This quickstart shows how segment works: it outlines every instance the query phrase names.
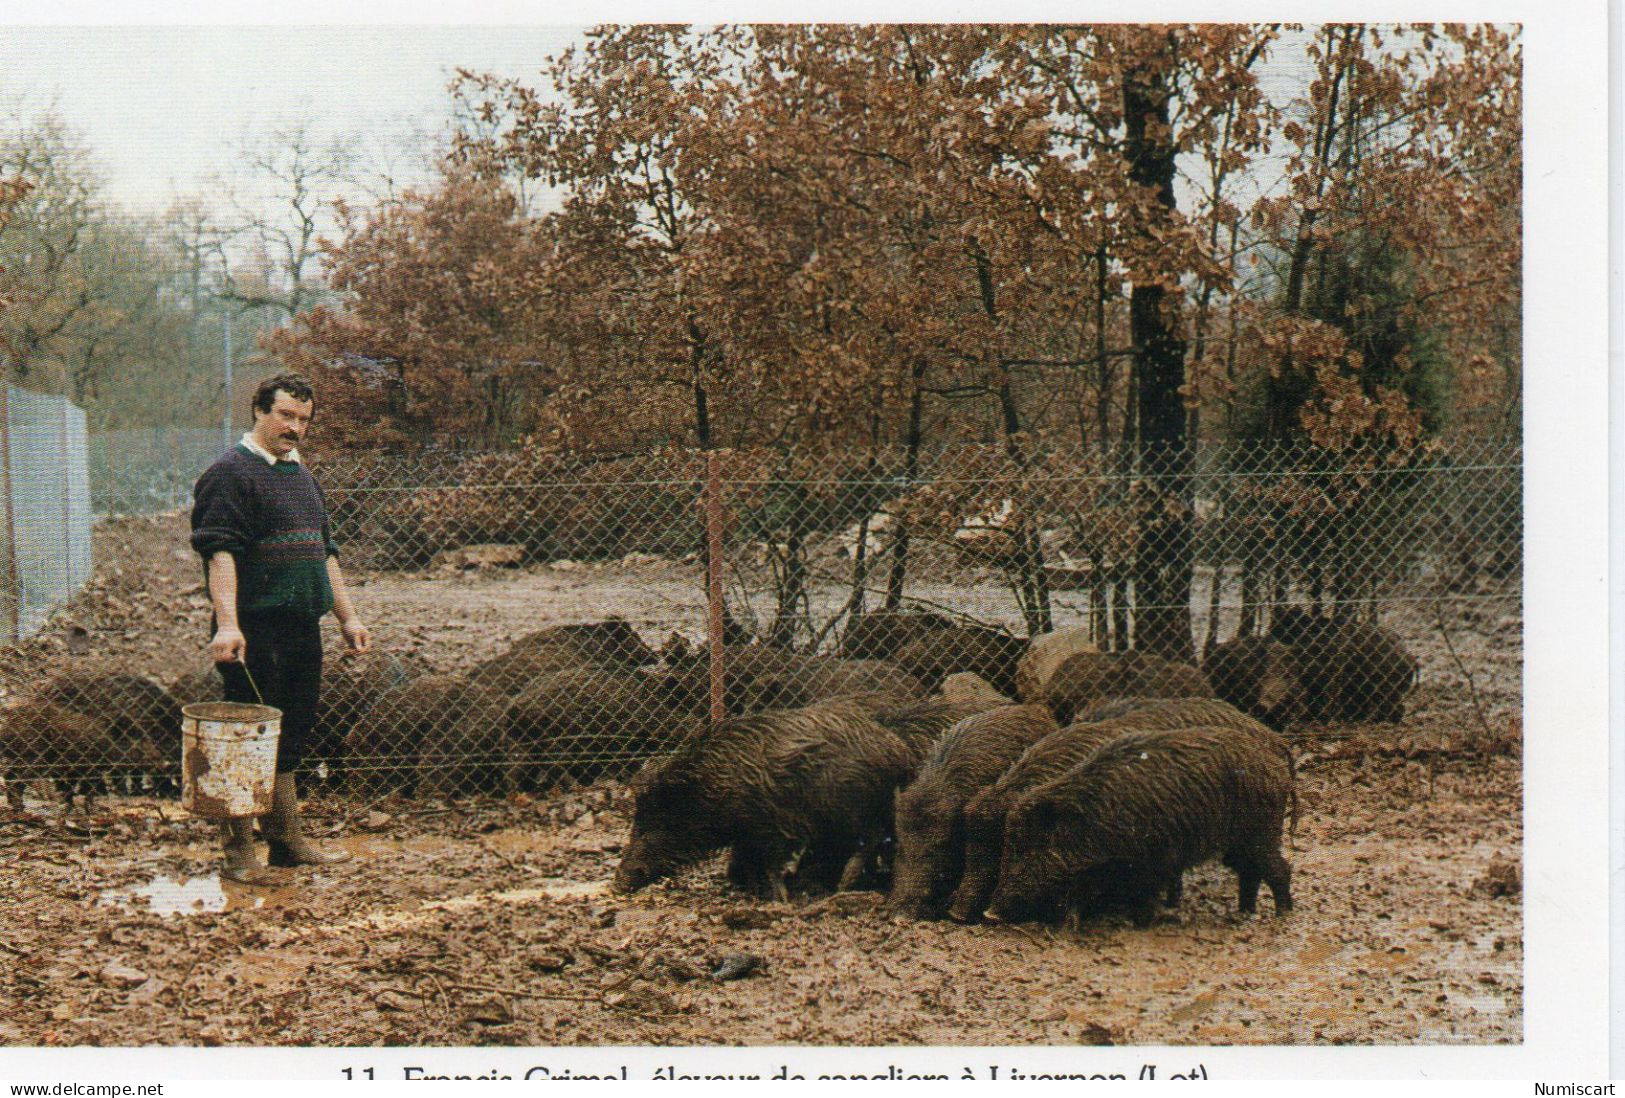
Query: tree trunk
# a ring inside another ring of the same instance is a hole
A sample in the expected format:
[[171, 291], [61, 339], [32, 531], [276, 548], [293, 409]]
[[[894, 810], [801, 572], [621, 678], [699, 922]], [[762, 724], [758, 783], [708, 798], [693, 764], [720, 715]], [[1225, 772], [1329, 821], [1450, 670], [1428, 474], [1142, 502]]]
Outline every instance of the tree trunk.
[[[1183, 398], [1185, 347], [1166, 314], [1167, 302], [1162, 284], [1134, 284], [1131, 294], [1131, 337], [1136, 361], [1140, 467], [1147, 494], [1139, 509], [1139, 549], [1135, 557], [1136, 647], [1176, 660], [1194, 661], [1190, 603], [1193, 555], [1190, 456]], [[1169, 89], [1166, 76], [1153, 62], [1127, 73], [1123, 91], [1131, 180], [1154, 191], [1160, 208], [1152, 216], [1175, 209], [1174, 180], [1175, 151], [1168, 123]]]
[[799, 531], [793, 531], [787, 540], [783, 574], [779, 578], [779, 588], [775, 618], [770, 628], [767, 643], [780, 648], [789, 648], [796, 632], [798, 610], [805, 600], [807, 571], [803, 537]]
[[[705, 337], [691, 317], [688, 325], [691, 359], [696, 439], [701, 451], [711, 451], [714, 447], [708, 396], [701, 371], [705, 350]], [[748, 631], [738, 624], [724, 603], [723, 612], [723, 643], [727, 645], [742, 644], [749, 639]], [[709, 540], [702, 521], [700, 532], [700, 560], [703, 576], [709, 576], [710, 560]]]
[[[1018, 506], [1020, 525], [1013, 535], [1016, 547], [1013, 583], [1030, 637], [1052, 631], [1050, 596], [1039, 530], [1031, 506]], [[1005, 448], [1013, 463], [1024, 473], [1032, 461], [1021, 443], [1021, 422], [1009, 371], [995, 348], [989, 348], [987, 360], [998, 381], [997, 390]], [[977, 277], [985, 314], [995, 326], [999, 319], [990, 259], [979, 251], [975, 258]]]
[[[1347, 66], [1340, 63], [1334, 70], [1327, 86], [1324, 110], [1317, 119], [1312, 151], [1313, 165], [1317, 172], [1312, 201], [1306, 202], [1300, 218], [1289, 265], [1283, 305], [1287, 315], [1300, 315], [1304, 309], [1305, 286], [1314, 249], [1315, 229], [1330, 167], [1331, 151], [1338, 126], [1339, 104]], [[1288, 349], [1283, 351], [1278, 368], [1265, 379], [1266, 420], [1267, 439], [1279, 441], [1295, 437], [1299, 427], [1298, 411], [1304, 400], [1304, 386]], [[1351, 28], [1327, 26], [1322, 32], [1322, 47], [1328, 59], [1340, 55], [1335, 39], [1341, 33], [1345, 50], [1355, 31]]]
[[713, 448], [707, 393], [702, 382], [697, 377], [693, 383], [696, 436], [701, 450], [708, 451]]
[[1088, 622], [1090, 642], [1105, 650], [1106, 645], [1106, 624], [1105, 620], [1106, 596], [1104, 573], [1105, 560], [1102, 554], [1097, 548], [1090, 552], [1090, 585], [1088, 589]]
[[855, 545], [851, 584], [848, 602], [849, 625], [864, 614], [868, 563], [867, 546], [871, 513], [866, 512], [859, 523], [857, 540]]
[[[921, 384], [925, 370], [924, 362], [912, 366], [911, 376], [913, 384], [905, 449], [905, 484], [911, 490], [918, 472], [919, 453], [922, 440], [923, 402], [924, 396]], [[900, 610], [906, 577], [910, 536], [906, 523], [899, 517], [891, 549], [892, 559], [884, 605], [886, 611]]]
[[1129, 610], [1131, 602], [1129, 581], [1124, 570], [1117, 568], [1112, 585], [1113, 598], [1111, 620], [1111, 651], [1122, 651], [1129, 648], [1131, 639]]
[[1095, 289], [1095, 307], [1097, 391], [1096, 422], [1098, 442], [1103, 460], [1111, 451], [1110, 433], [1110, 408], [1111, 404], [1112, 374], [1109, 364], [1106, 328], [1107, 274], [1108, 255], [1105, 244], [1101, 242], [1095, 253], [1096, 284]]

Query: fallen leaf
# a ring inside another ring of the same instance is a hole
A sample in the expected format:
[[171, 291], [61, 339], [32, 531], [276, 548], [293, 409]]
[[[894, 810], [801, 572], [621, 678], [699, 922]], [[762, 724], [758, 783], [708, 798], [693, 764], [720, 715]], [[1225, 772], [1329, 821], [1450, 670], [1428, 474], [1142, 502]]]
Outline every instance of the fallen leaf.
[[724, 911], [720, 917], [721, 925], [734, 930], [763, 929], [772, 925], [776, 920], [776, 916], [756, 908], [746, 907], [735, 907]]
[[473, 1004], [464, 1011], [464, 1022], [485, 1025], [506, 1025], [512, 1023], [515, 1019], [511, 1008], [506, 1001], [497, 997]]
[[113, 962], [104, 966], [98, 973], [98, 979], [105, 985], [126, 989], [137, 987], [149, 980], [148, 974], [119, 962]]
[[386, 989], [375, 998], [375, 1002], [379, 1009], [409, 1013], [414, 1013], [421, 1009], [423, 1002], [421, 998], [392, 989]]
[[1116, 1035], [1113, 1030], [1097, 1023], [1085, 1023], [1077, 1035], [1077, 1043], [1084, 1044], [1106, 1046], [1117, 1044]]
[[542, 972], [557, 972], [566, 967], [570, 962], [570, 958], [566, 955], [550, 950], [534, 950], [527, 957], [527, 965], [534, 970]]
[[699, 979], [706, 975], [705, 969], [701, 966], [682, 959], [669, 959], [664, 964], [666, 974], [675, 982], [684, 983]]
[[1522, 890], [1521, 877], [1521, 868], [1517, 862], [1498, 858], [1491, 861], [1485, 871], [1472, 885], [1470, 891], [1472, 895], [1493, 898], [1520, 895]]
[[625, 992], [611, 994], [605, 997], [604, 1003], [613, 1009], [648, 1016], [662, 1016], [680, 1013], [678, 1005], [672, 997], [657, 989], [640, 985]]

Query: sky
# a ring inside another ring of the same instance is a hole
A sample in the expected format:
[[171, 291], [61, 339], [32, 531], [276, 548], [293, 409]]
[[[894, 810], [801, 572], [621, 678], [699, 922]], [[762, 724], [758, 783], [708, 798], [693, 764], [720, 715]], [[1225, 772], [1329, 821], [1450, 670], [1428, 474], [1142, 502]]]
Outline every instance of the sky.
[[[385, 149], [432, 149], [450, 121], [448, 82], [458, 67], [516, 78], [543, 89], [546, 60], [580, 39], [587, 20], [560, 25], [179, 25], [96, 26], [96, 6], [78, 5], [82, 25], [26, 25], [26, 16], [45, 10], [0, 0], [0, 125], [54, 108], [90, 149], [105, 179], [104, 199], [134, 215], [161, 213], [176, 197], [200, 192], [207, 198], [221, 179], [234, 176], [234, 158], [246, 140], [300, 124], [318, 138], [354, 139], [362, 163], [377, 162]], [[511, 14], [498, 4], [478, 3], [457, 9], [459, 18], [492, 18]], [[284, 0], [287, 13], [314, 11], [305, 0]], [[147, 5], [184, 16], [185, 5]], [[103, 9], [109, 18], [142, 8]], [[606, 16], [603, 11], [564, 13]]]
[[[519, 0], [307, 0], [102, 0], [0, 0], [0, 124], [21, 105], [26, 115], [52, 104], [91, 149], [106, 176], [105, 198], [133, 213], [160, 212], [174, 196], [209, 188], [211, 178], [231, 175], [233, 150], [245, 137], [304, 122], [318, 135], [359, 136], [371, 153], [380, 144], [443, 131], [451, 110], [446, 85], [456, 66], [521, 78], [540, 87], [545, 59], [577, 40], [588, 23], [673, 17], [834, 19], [929, 18], [934, 20], [1055, 18], [1121, 17], [1121, 9], [1105, 0], [1006, 0], [997, 10], [985, 3], [902, 0], [824, 0], [815, 9], [801, 0], [753, 0], [745, 10], [714, 9], [725, 0], [694, 0], [683, 10], [631, 0], [555, 0], [546, 6]], [[1159, 18], [1259, 18], [1237, 0], [1156, 0]], [[1505, 18], [1506, 0], [1467, 0], [1475, 18]], [[1290, 0], [1291, 15], [1313, 23], [1318, 2]], [[1285, 42], [1276, 57], [1277, 76], [1295, 82]], [[1403, 14], [1379, 9], [1395, 0], [1373, 0], [1372, 19]], [[320, 26], [326, 20], [358, 25]]]
[[105, 174], [106, 198], [133, 213], [160, 212], [174, 196], [204, 189], [212, 177], [231, 174], [232, 154], [243, 138], [303, 122], [319, 135], [358, 135], [365, 141], [388, 142], [418, 130], [433, 133], [446, 126], [451, 102], [445, 87], [457, 66], [519, 78], [540, 87], [546, 59], [580, 37], [580, 26], [133, 26], [12, 26], [0, 26], [0, 108], [10, 115], [20, 104], [26, 118], [53, 103], [68, 125], [82, 135]]

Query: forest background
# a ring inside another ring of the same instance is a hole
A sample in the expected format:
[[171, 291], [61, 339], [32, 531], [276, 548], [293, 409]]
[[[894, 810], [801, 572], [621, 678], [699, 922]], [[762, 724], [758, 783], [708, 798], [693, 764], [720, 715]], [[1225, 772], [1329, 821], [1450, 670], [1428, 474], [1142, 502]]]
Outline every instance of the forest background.
[[[217, 189], [179, 198], [163, 216], [133, 217], [103, 198], [96, 154], [56, 111], [17, 106], [0, 130], [9, 219], [0, 238], [6, 372], [19, 385], [70, 395], [98, 428], [194, 419], [208, 426], [218, 406], [220, 318], [230, 312], [289, 362], [326, 372], [353, 396], [342, 429], [462, 448], [569, 442], [601, 450], [659, 440], [737, 445], [811, 431], [845, 439], [905, 438], [912, 417], [979, 439], [1058, 432], [1094, 446], [1162, 431], [1176, 403], [1190, 437], [1307, 437], [1326, 447], [1377, 436], [1401, 447], [1448, 431], [1501, 431], [1518, 422], [1522, 62], [1516, 32], [1492, 27], [1270, 26], [1073, 28], [941, 27], [600, 28], [545, 63], [535, 81], [462, 73], [442, 132], [389, 143], [292, 125], [239, 144]], [[638, 417], [593, 415], [606, 403], [644, 409]], [[1270, 79], [1278, 60], [1307, 80]]]
[[[99, 199], [94, 154], [55, 113], [15, 118], [0, 140], [6, 223], [0, 227], [0, 354], [15, 385], [69, 395], [97, 429], [220, 422], [219, 346], [230, 339], [319, 378], [326, 449], [518, 453], [530, 472], [667, 450], [726, 448], [740, 476], [890, 478], [912, 486], [932, 454], [954, 454], [953, 482], [1079, 469], [1090, 460], [1145, 479], [1114, 513], [1131, 548], [1143, 644], [1186, 648], [1195, 443], [1243, 444], [1281, 468], [1401, 469], [1457, 438], [1516, 438], [1521, 417], [1522, 50], [1516, 30], [1482, 25], [921, 26], [601, 27], [547, 60], [539, 81], [460, 70], [442, 136], [405, 156], [434, 165], [430, 179], [401, 186], [402, 149], [376, 151], [296, 125], [248, 144], [219, 194], [181, 199], [159, 219], [132, 219]], [[1002, 516], [1016, 543], [1010, 562], [1031, 631], [1048, 623], [1037, 519]], [[1354, 523], [1375, 481], [1259, 502], [1277, 516]], [[1002, 487], [981, 500], [921, 492], [891, 516], [918, 528], [1000, 508]], [[906, 545], [892, 550], [897, 599]]]

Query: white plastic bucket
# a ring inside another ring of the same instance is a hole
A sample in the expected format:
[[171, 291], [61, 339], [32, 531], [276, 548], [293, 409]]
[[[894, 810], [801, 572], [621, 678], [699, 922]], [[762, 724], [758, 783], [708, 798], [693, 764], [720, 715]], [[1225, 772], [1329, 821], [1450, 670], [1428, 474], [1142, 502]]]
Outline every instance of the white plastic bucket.
[[183, 707], [182, 738], [183, 807], [192, 814], [207, 818], [240, 818], [268, 814], [272, 806], [277, 748], [280, 734], [281, 711], [271, 706], [226, 702], [204, 702]]

